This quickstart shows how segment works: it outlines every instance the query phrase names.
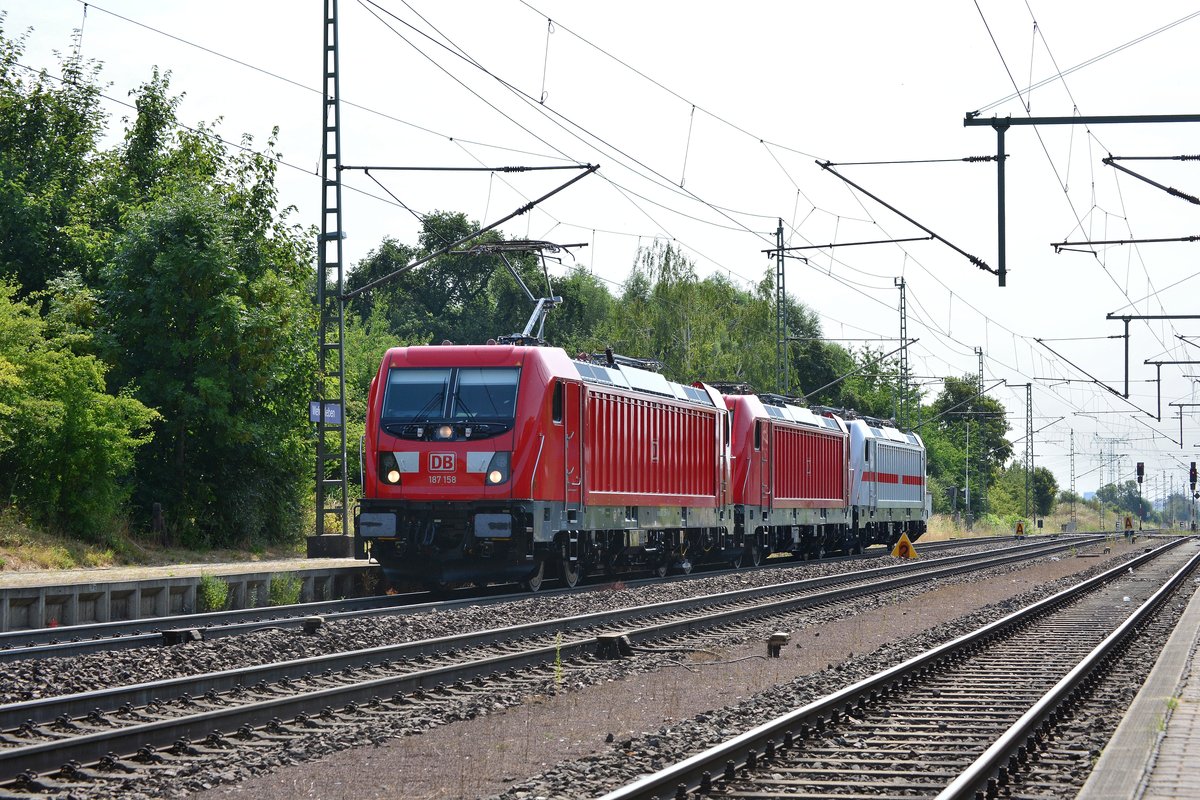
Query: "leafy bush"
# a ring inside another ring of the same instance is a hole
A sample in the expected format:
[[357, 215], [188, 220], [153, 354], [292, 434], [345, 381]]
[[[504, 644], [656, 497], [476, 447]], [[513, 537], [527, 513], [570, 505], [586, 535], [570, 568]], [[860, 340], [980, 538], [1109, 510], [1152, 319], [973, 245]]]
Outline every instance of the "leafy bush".
[[303, 582], [297, 575], [278, 575], [271, 578], [269, 589], [269, 604], [275, 606], [298, 604]]
[[198, 610], [205, 612], [223, 610], [228, 602], [229, 586], [226, 582], [211, 575], [201, 574], [197, 590], [197, 602]]
[[127, 394], [108, 395], [105, 388], [106, 366], [92, 355], [79, 355], [72, 351], [85, 336], [79, 334], [59, 335], [38, 313], [33, 304], [16, 299], [17, 286], [0, 280], [0, 476], [0, 492], [21, 507], [35, 522], [85, 540], [102, 543], [114, 531], [130, 494], [128, 478], [132, 472], [135, 452], [150, 440], [149, 424], [159, 415]]

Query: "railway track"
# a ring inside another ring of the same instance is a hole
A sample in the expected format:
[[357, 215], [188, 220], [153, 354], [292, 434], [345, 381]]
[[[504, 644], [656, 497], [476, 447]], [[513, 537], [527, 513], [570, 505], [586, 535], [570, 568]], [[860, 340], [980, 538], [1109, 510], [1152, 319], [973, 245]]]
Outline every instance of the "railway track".
[[[0, 663], [17, 660], [77, 656], [100, 651], [153, 647], [186, 639], [191, 630], [204, 639], [238, 635], [265, 628], [302, 629], [308, 619], [320, 616], [324, 621], [345, 620], [388, 614], [403, 615], [464, 606], [509, 602], [517, 592], [510, 585], [460, 591], [451, 598], [431, 602], [429, 592], [256, 608], [80, 625], [62, 628], [43, 628], [0, 633]], [[920, 548], [925, 557], [997, 540], [968, 540], [928, 543]], [[668, 579], [674, 581], [692, 580], [728, 570], [700, 572]], [[878, 558], [888, 554], [886, 550], [878, 549], [854, 558]], [[558, 592], [587, 591], [589, 587], [583, 586]], [[778, 566], [795, 565], [795, 561], [779, 560]], [[627, 582], [633, 587], [654, 579]], [[1080, 536], [1075, 541], [1090, 541], [1096, 537]]]
[[1104, 675], [1142, 627], [1200, 565], [1200, 553], [1176, 540], [1123, 565], [948, 643], [763, 724], [718, 745], [605, 794], [603, 800], [639, 800], [694, 797], [712, 793], [731, 798], [935, 797], [939, 799], [1043, 796], [1037, 780], [1025, 781], [1032, 769], [1046, 770], [1041, 755], [1053, 749], [1057, 733], [1079, 705], [1101, 689]]
[[851, 581], [844, 575], [500, 629], [302, 660], [0, 706], [0, 778], [12, 792], [70, 792], [79, 782], [118, 786], [165, 761], [222, 755], [238, 745], [256, 746], [367, 720], [377, 730], [403, 730], [429, 715], [431, 706], [486, 707], [498, 693], [522, 693], [533, 687], [594, 679], [598, 650], [615, 648], [646, 652], [665, 639], [685, 637], [692, 647], [702, 647], [704, 638], [763, 619], [784, 622], [791, 615], [935, 579], [1044, 555], [1076, 546], [1071, 542], [1029, 542], [1001, 551], [874, 570]]

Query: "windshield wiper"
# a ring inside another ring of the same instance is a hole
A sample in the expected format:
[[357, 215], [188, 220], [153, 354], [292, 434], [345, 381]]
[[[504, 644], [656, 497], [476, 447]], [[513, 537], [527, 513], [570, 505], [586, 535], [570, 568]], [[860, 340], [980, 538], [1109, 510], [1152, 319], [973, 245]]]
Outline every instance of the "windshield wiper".
[[439, 408], [442, 406], [445, 395], [445, 390], [443, 389], [430, 399], [414, 416], [411, 421], [413, 423], [419, 423], [425, 421], [426, 415], [432, 411], [435, 407]]

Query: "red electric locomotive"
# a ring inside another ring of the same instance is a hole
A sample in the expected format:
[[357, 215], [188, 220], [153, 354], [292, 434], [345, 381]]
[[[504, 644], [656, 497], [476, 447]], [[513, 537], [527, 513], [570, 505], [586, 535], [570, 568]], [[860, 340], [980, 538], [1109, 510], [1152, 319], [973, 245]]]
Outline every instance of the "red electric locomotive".
[[729, 493], [728, 418], [723, 397], [708, 385], [684, 386], [610, 355], [600, 360], [574, 360], [560, 348], [502, 345], [393, 347], [385, 355], [370, 390], [364, 446], [364, 497], [355, 516], [356, 545], [367, 546], [392, 582], [418, 581], [435, 586], [464, 581], [520, 580], [535, 591], [549, 575], [573, 586], [584, 572], [642, 567], [664, 574], [672, 568], [687, 572], [696, 558], [735, 561], [742, 555], [742, 541], [735, 539]]
[[863, 544], [853, 528], [850, 504], [849, 435], [843, 420], [833, 416], [821, 416], [788, 402], [786, 398], [770, 395], [737, 394], [723, 397], [732, 415], [733, 496], [737, 529], [743, 531], [750, 560], [756, 565], [769, 553], [789, 552], [803, 558], [817, 558], [836, 550], [860, 550]]

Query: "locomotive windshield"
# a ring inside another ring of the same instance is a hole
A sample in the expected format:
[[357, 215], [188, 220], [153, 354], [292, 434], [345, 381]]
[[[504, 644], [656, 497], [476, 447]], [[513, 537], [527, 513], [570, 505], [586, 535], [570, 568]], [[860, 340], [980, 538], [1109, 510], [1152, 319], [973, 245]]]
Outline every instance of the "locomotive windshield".
[[513, 420], [519, 372], [517, 368], [459, 368], [452, 401], [451, 416], [457, 420]]
[[383, 423], [401, 425], [440, 421], [473, 422], [511, 422], [514, 417], [519, 376], [519, 368], [463, 368], [392, 368], [389, 372], [382, 413]]
[[384, 420], [398, 422], [416, 422], [443, 417], [445, 404], [450, 384], [451, 369], [393, 369], [389, 374], [382, 415]]

